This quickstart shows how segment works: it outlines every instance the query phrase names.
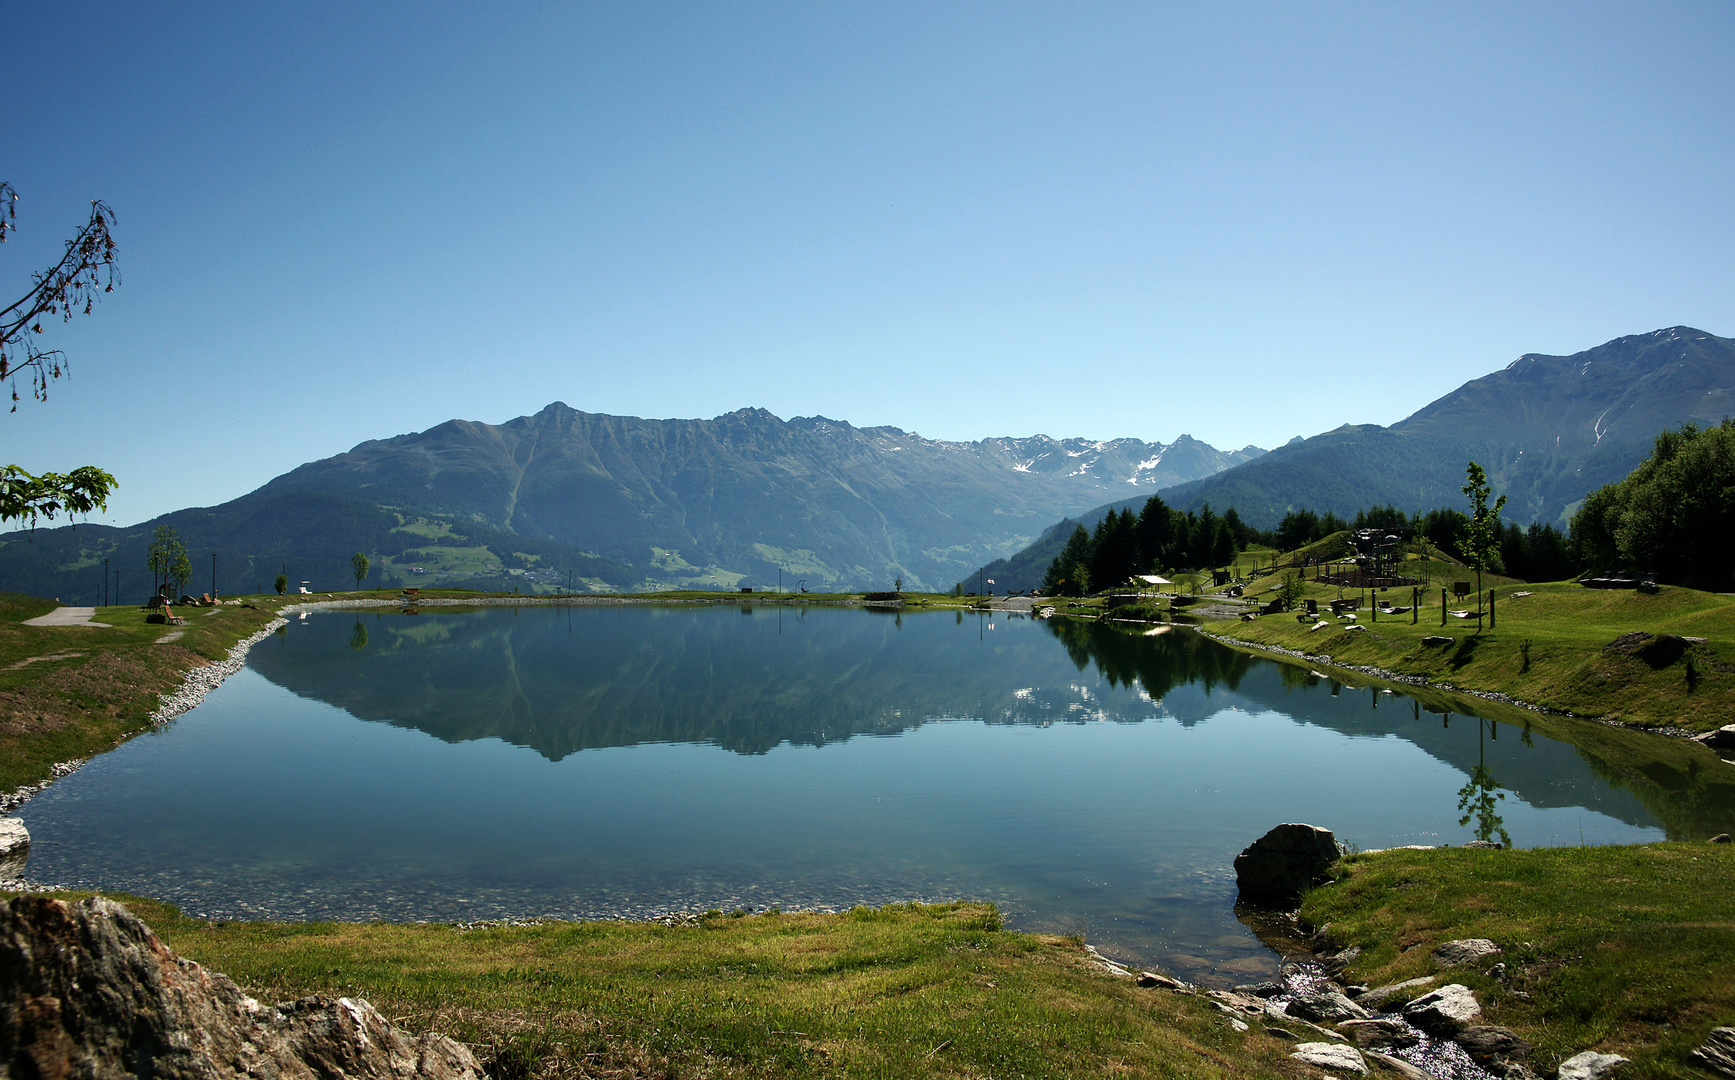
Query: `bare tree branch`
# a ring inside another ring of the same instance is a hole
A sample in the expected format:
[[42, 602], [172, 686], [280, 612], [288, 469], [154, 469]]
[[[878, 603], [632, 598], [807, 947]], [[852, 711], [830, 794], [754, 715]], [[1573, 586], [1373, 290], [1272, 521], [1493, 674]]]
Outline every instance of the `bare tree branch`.
[[[49, 380], [58, 379], [68, 369], [62, 351], [40, 349], [34, 336], [43, 333], [42, 318], [58, 316], [68, 322], [75, 313], [91, 314], [94, 301], [119, 283], [115, 242], [110, 232], [115, 221], [112, 209], [105, 202], [93, 200], [90, 219], [69, 242], [60, 261], [46, 272], [33, 274], [33, 287], [17, 301], [0, 311], [0, 380], [11, 382], [12, 412], [20, 399], [14, 378], [21, 369], [30, 369], [31, 395], [39, 401], [46, 399]], [[8, 182], [0, 182], [0, 244], [15, 227], [17, 193]]]

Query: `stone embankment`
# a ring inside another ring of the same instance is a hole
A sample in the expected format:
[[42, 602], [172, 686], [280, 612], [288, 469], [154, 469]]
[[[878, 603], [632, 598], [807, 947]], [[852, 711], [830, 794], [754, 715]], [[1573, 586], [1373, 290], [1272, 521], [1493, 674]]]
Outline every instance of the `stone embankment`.
[[286, 618], [278, 617], [269, 622], [257, 632], [236, 644], [224, 659], [190, 670], [178, 687], [160, 697], [158, 708], [150, 715], [151, 726], [160, 725], [200, 704], [209, 693], [244, 666], [246, 655], [255, 644], [269, 636], [286, 623]]

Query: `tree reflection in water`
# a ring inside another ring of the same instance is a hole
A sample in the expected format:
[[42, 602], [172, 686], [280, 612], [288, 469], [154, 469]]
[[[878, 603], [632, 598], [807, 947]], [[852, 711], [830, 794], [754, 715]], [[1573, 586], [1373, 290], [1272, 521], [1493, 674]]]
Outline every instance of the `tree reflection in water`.
[[1458, 809], [1464, 813], [1457, 822], [1461, 827], [1475, 821], [1474, 831], [1478, 841], [1491, 842], [1497, 835], [1502, 846], [1511, 847], [1511, 839], [1504, 825], [1504, 819], [1496, 810], [1506, 796], [1500, 785], [1493, 777], [1486, 765], [1484, 734], [1490, 739], [1498, 739], [1498, 725], [1495, 721], [1476, 718], [1478, 725], [1478, 763], [1472, 770], [1464, 787], [1459, 790]]

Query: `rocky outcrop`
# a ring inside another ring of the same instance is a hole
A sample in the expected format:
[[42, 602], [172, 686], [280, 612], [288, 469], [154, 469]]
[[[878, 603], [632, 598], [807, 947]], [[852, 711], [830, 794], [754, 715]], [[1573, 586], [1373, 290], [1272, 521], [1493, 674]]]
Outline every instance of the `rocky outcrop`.
[[1438, 1037], [1450, 1037], [1471, 1024], [1480, 1016], [1481, 1010], [1471, 990], [1462, 984], [1449, 984], [1422, 996], [1404, 1006], [1401, 1014], [1405, 1020], [1431, 1035]]
[[1693, 1058], [1705, 1067], [1726, 1076], [1735, 1077], [1735, 1027], [1717, 1027], [1712, 1030], [1703, 1044], [1693, 1052]]
[[1404, 1059], [1368, 1050], [1364, 1055], [1366, 1059], [1379, 1067], [1381, 1071], [1395, 1074], [1403, 1080], [1436, 1080], [1433, 1076]]
[[1241, 901], [1263, 907], [1293, 907], [1304, 891], [1320, 883], [1341, 853], [1331, 830], [1305, 824], [1287, 823], [1276, 827], [1247, 847], [1234, 860]]
[[1394, 1001], [1407, 1001], [1412, 996], [1432, 984], [1435, 980], [1431, 977], [1421, 977], [1385, 985], [1367, 991], [1355, 997], [1356, 1002], [1366, 1008], [1375, 1011], [1384, 1011], [1386, 1005]]
[[1383, 1017], [1360, 1020], [1350, 1020], [1339, 1024], [1338, 1028], [1360, 1047], [1401, 1046], [1415, 1045], [1422, 1037], [1412, 1026], [1396, 1018]]
[[19, 897], [0, 905], [0, 1076], [90, 1078], [133, 1076], [171, 1080], [484, 1080], [480, 1065], [466, 1048], [447, 1037], [430, 1033], [412, 1037], [396, 1028], [364, 1000], [318, 996], [271, 1007], [246, 996], [231, 980], [177, 956], [128, 910], [101, 896], [75, 903], [36, 897]]

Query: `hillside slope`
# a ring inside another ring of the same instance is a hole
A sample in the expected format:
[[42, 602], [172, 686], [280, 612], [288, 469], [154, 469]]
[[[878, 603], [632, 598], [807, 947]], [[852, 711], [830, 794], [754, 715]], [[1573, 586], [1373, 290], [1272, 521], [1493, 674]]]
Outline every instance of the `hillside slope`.
[[1735, 412], [1735, 340], [1682, 326], [1619, 338], [1571, 356], [1525, 355], [1498, 371], [1468, 383], [1390, 427], [1348, 425], [1278, 449], [1242, 467], [1164, 492], [1164, 497], [1182, 510], [1208, 502], [1219, 509], [1233, 506], [1252, 527], [1269, 528], [1293, 508], [1331, 511], [1347, 517], [1370, 505], [1391, 503], [1408, 512], [1460, 504], [1466, 462], [1483, 464], [1495, 491], [1509, 496], [1505, 517], [1518, 522], [1565, 523], [1587, 492], [1626, 476], [1647, 454], [1658, 431], [1688, 422], [1714, 423]]

